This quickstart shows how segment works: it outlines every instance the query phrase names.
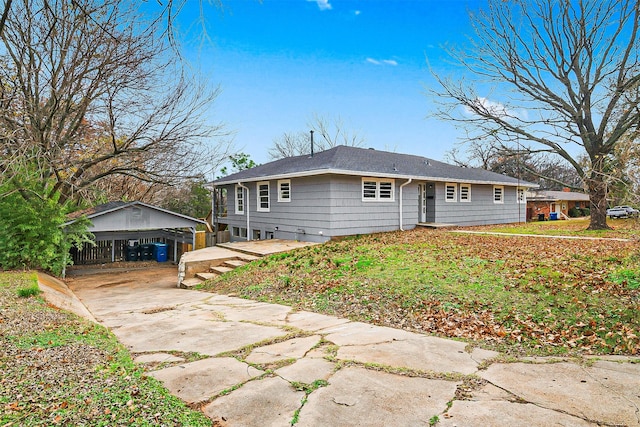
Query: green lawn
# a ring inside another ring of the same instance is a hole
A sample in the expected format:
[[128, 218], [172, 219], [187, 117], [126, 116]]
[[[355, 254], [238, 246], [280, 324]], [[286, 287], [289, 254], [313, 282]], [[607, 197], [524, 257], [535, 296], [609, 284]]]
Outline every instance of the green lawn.
[[281, 302], [302, 309], [341, 316], [373, 323], [462, 339], [513, 354], [640, 354], [640, 340], [636, 334], [640, 327], [640, 254], [637, 242], [550, 239], [530, 237], [455, 234], [446, 231], [415, 230], [350, 238], [264, 258], [205, 285], [207, 289], [265, 301]]
[[143, 369], [132, 361], [131, 356], [106, 328], [64, 312], [49, 307], [38, 295], [35, 273], [0, 273], [0, 393], [0, 426], [77, 426], [211, 426], [212, 422], [201, 413], [190, 409], [181, 401], [172, 395], [155, 379], [143, 376]]
[[608, 224], [613, 230], [587, 230], [589, 223], [589, 218], [578, 218], [578, 219], [522, 223], [516, 224], [473, 227], [468, 229], [518, 234], [551, 235], [563, 235], [574, 236], [616, 238], [629, 238], [640, 237], [640, 220], [632, 218], [620, 219], [607, 219]]

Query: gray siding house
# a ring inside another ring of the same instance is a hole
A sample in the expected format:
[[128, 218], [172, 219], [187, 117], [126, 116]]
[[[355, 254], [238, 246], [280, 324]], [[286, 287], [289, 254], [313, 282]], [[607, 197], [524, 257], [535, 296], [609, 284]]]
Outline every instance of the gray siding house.
[[526, 220], [526, 190], [537, 185], [481, 169], [459, 167], [418, 156], [343, 146], [338, 146], [318, 153], [281, 159], [227, 176], [212, 182], [217, 224], [229, 226], [231, 241], [269, 239], [274, 238], [318, 242], [323, 242], [339, 236], [412, 229], [419, 223], [442, 223], [458, 225], [477, 225], [522, 222]]

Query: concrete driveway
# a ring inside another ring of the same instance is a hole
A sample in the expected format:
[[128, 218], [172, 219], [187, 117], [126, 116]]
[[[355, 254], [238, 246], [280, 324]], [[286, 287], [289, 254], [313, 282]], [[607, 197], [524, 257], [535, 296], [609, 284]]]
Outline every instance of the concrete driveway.
[[640, 363], [624, 357], [612, 357], [586, 364], [554, 358], [534, 358], [506, 363], [493, 361], [499, 354], [490, 351], [468, 348], [464, 343], [307, 312], [294, 311], [289, 307], [246, 300], [233, 297], [176, 288], [176, 267], [126, 272], [110, 272], [72, 277], [66, 282], [98, 321], [109, 327], [147, 369], [149, 375], [161, 380], [171, 392], [193, 406], [199, 408], [219, 425], [239, 426], [327, 426], [425, 426], [438, 422], [437, 426], [584, 426], [593, 425], [640, 426]]

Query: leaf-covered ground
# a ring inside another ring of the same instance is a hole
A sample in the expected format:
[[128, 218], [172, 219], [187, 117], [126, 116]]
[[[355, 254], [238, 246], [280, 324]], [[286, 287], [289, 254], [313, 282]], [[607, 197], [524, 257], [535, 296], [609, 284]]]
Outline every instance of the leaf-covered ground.
[[512, 354], [640, 354], [640, 249], [637, 241], [623, 242], [608, 240], [575, 240], [529, 237], [455, 234], [447, 231], [417, 229], [409, 232], [397, 232], [350, 238], [264, 258], [205, 285], [206, 289], [266, 301], [279, 302], [303, 309], [399, 328], [464, 339]]
[[24, 298], [18, 296], [21, 290], [37, 287], [34, 274], [0, 272], [0, 399], [0, 426], [185, 426], [209, 426], [213, 423], [201, 413], [187, 408], [183, 402], [173, 396], [155, 379], [144, 376], [142, 367], [134, 364], [129, 354], [106, 328], [84, 320], [74, 315], [49, 307], [43, 299], [35, 296]]

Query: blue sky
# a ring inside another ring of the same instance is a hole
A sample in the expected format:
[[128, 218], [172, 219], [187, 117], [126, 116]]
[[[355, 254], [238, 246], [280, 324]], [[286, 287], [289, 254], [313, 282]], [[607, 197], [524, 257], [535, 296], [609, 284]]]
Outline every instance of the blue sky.
[[309, 130], [308, 124], [314, 114], [342, 118], [346, 129], [364, 137], [366, 147], [420, 155], [440, 160], [462, 135], [452, 125], [428, 117], [433, 107], [424, 87], [434, 84], [426, 61], [439, 72], [449, 75], [459, 71], [447, 67], [443, 45], [464, 43], [466, 35], [470, 33], [468, 10], [478, 10], [481, 0], [239, 0], [223, 0], [221, 8], [205, 5], [204, 13], [209, 41], [199, 42], [201, 31], [198, 26], [199, 1], [189, 0], [181, 13], [180, 23], [185, 35], [182, 44], [186, 57], [200, 68], [213, 85], [219, 84], [222, 91], [209, 115], [213, 122], [225, 122], [227, 129], [235, 132], [235, 145], [260, 164], [269, 161], [267, 151], [275, 139], [287, 133]]

